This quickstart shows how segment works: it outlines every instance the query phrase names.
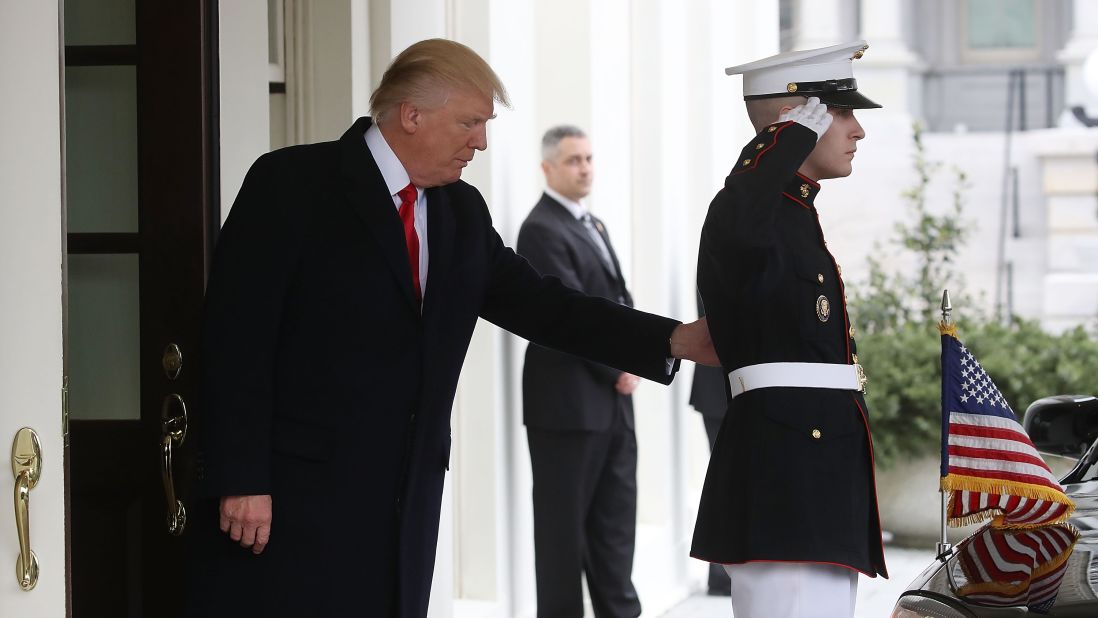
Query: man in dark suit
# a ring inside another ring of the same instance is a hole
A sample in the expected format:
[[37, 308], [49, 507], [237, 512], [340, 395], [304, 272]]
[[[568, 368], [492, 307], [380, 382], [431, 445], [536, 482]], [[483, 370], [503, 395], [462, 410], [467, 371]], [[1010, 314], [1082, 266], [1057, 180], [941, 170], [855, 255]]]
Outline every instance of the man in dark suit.
[[189, 616], [380, 616], [423, 617], [427, 613], [444, 477], [451, 443], [449, 420], [459, 374], [478, 316], [529, 339], [666, 383], [673, 377], [669, 355], [714, 360], [704, 322], [684, 325], [571, 290], [554, 278], [543, 277], [502, 243], [479, 191], [458, 179], [476, 151], [486, 149], [486, 122], [493, 117], [494, 101], [507, 105], [506, 93], [492, 69], [468, 47], [437, 38], [412, 45], [393, 61], [370, 100], [374, 118], [360, 118], [338, 141], [287, 148], [260, 157], [248, 173], [221, 234], [208, 281], [204, 328], [203, 485], [210, 501], [194, 513], [188, 605]]
[[[637, 450], [631, 394], [639, 381], [635, 374], [533, 343], [527, 349], [523, 373], [523, 406], [532, 466], [537, 597], [539, 618], [583, 616], [582, 578], [585, 572], [596, 617], [636, 617], [642, 609], [631, 578], [636, 520], [636, 480]], [[547, 188], [521, 227], [516, 249], [539, 273], [558, 277], [568, 286], [630, 307], [633, 302], [604, 224], [590, 214], [583, 200], [590, 192], [593, 174], [590, 140], [578, 127], [563, 125], [548, 129], [542, 140], [542, 166]]]

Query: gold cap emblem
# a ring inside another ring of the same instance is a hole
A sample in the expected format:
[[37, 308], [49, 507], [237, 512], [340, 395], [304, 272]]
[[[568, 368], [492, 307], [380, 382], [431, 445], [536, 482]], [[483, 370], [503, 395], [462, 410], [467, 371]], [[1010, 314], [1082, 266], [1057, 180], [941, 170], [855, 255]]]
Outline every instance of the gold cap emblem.
[[798, 88], [797, 84], [793, 82], [791, 82], [787, 84], [787, 90], [789, 93], [793, 93], [797, 92]]
[[802, 184], [800, 187], [800, 191], [802, 198], [807, 198], [810, 193], [810, 188], [808, 184]]
[[818, 318], [821, 322], [827, 322], [831, 314], [830, 302], [825, 295], [820, 295], [816, 302], [816, 311]]

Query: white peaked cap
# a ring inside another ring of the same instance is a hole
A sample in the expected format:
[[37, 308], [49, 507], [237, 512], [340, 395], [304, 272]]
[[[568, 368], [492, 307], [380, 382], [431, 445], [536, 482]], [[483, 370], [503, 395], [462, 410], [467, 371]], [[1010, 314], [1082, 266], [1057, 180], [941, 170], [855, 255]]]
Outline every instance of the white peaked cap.
[[744, 98], [749, 100], [782, 96], [815, 96], [828, 106], [846, 108], [877, 108], [882, 107], [857, 92], [857, 83], [853, 76], [852, 60], [860, 58], [869, 47], [864, 40], [821, 48], [786, 52], [737, 66], [725, 68], [726, 75], [742, 74]]

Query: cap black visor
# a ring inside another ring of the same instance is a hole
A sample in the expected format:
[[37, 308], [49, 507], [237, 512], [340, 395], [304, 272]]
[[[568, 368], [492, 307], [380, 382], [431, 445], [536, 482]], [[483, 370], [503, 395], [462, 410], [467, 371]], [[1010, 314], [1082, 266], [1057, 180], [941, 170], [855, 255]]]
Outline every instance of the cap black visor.
[[817, 96], [821, 102], [829, 107], [843, 109], [868, 109], [881, 108], [881, 105], [869, 99], [855, 90], [850, 90], [804, 96]]

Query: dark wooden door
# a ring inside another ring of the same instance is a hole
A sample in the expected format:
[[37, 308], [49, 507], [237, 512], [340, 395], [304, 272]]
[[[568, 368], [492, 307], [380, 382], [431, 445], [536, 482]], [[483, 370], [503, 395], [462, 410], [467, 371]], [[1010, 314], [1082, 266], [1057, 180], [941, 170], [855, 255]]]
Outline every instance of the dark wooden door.
[[[199, 320], [209, 248], [217, 226], [216, 127], [216, 1], [165, 2], [158, 0], [70, 0], [64, 1], [67, 253], [66, 375], [69, 379], [69, 437], [67, 457], [70, 613], [77, 618], [141, 616], [167, 618], [180, 615], [188, 525], [170, 533], [166, 480], [166, 432], [171, 432], [171, 470], [177, 499], [188, 507], [201, 409], [197, 402]], [[166, 427], [164, 414], [174, 418]]]

